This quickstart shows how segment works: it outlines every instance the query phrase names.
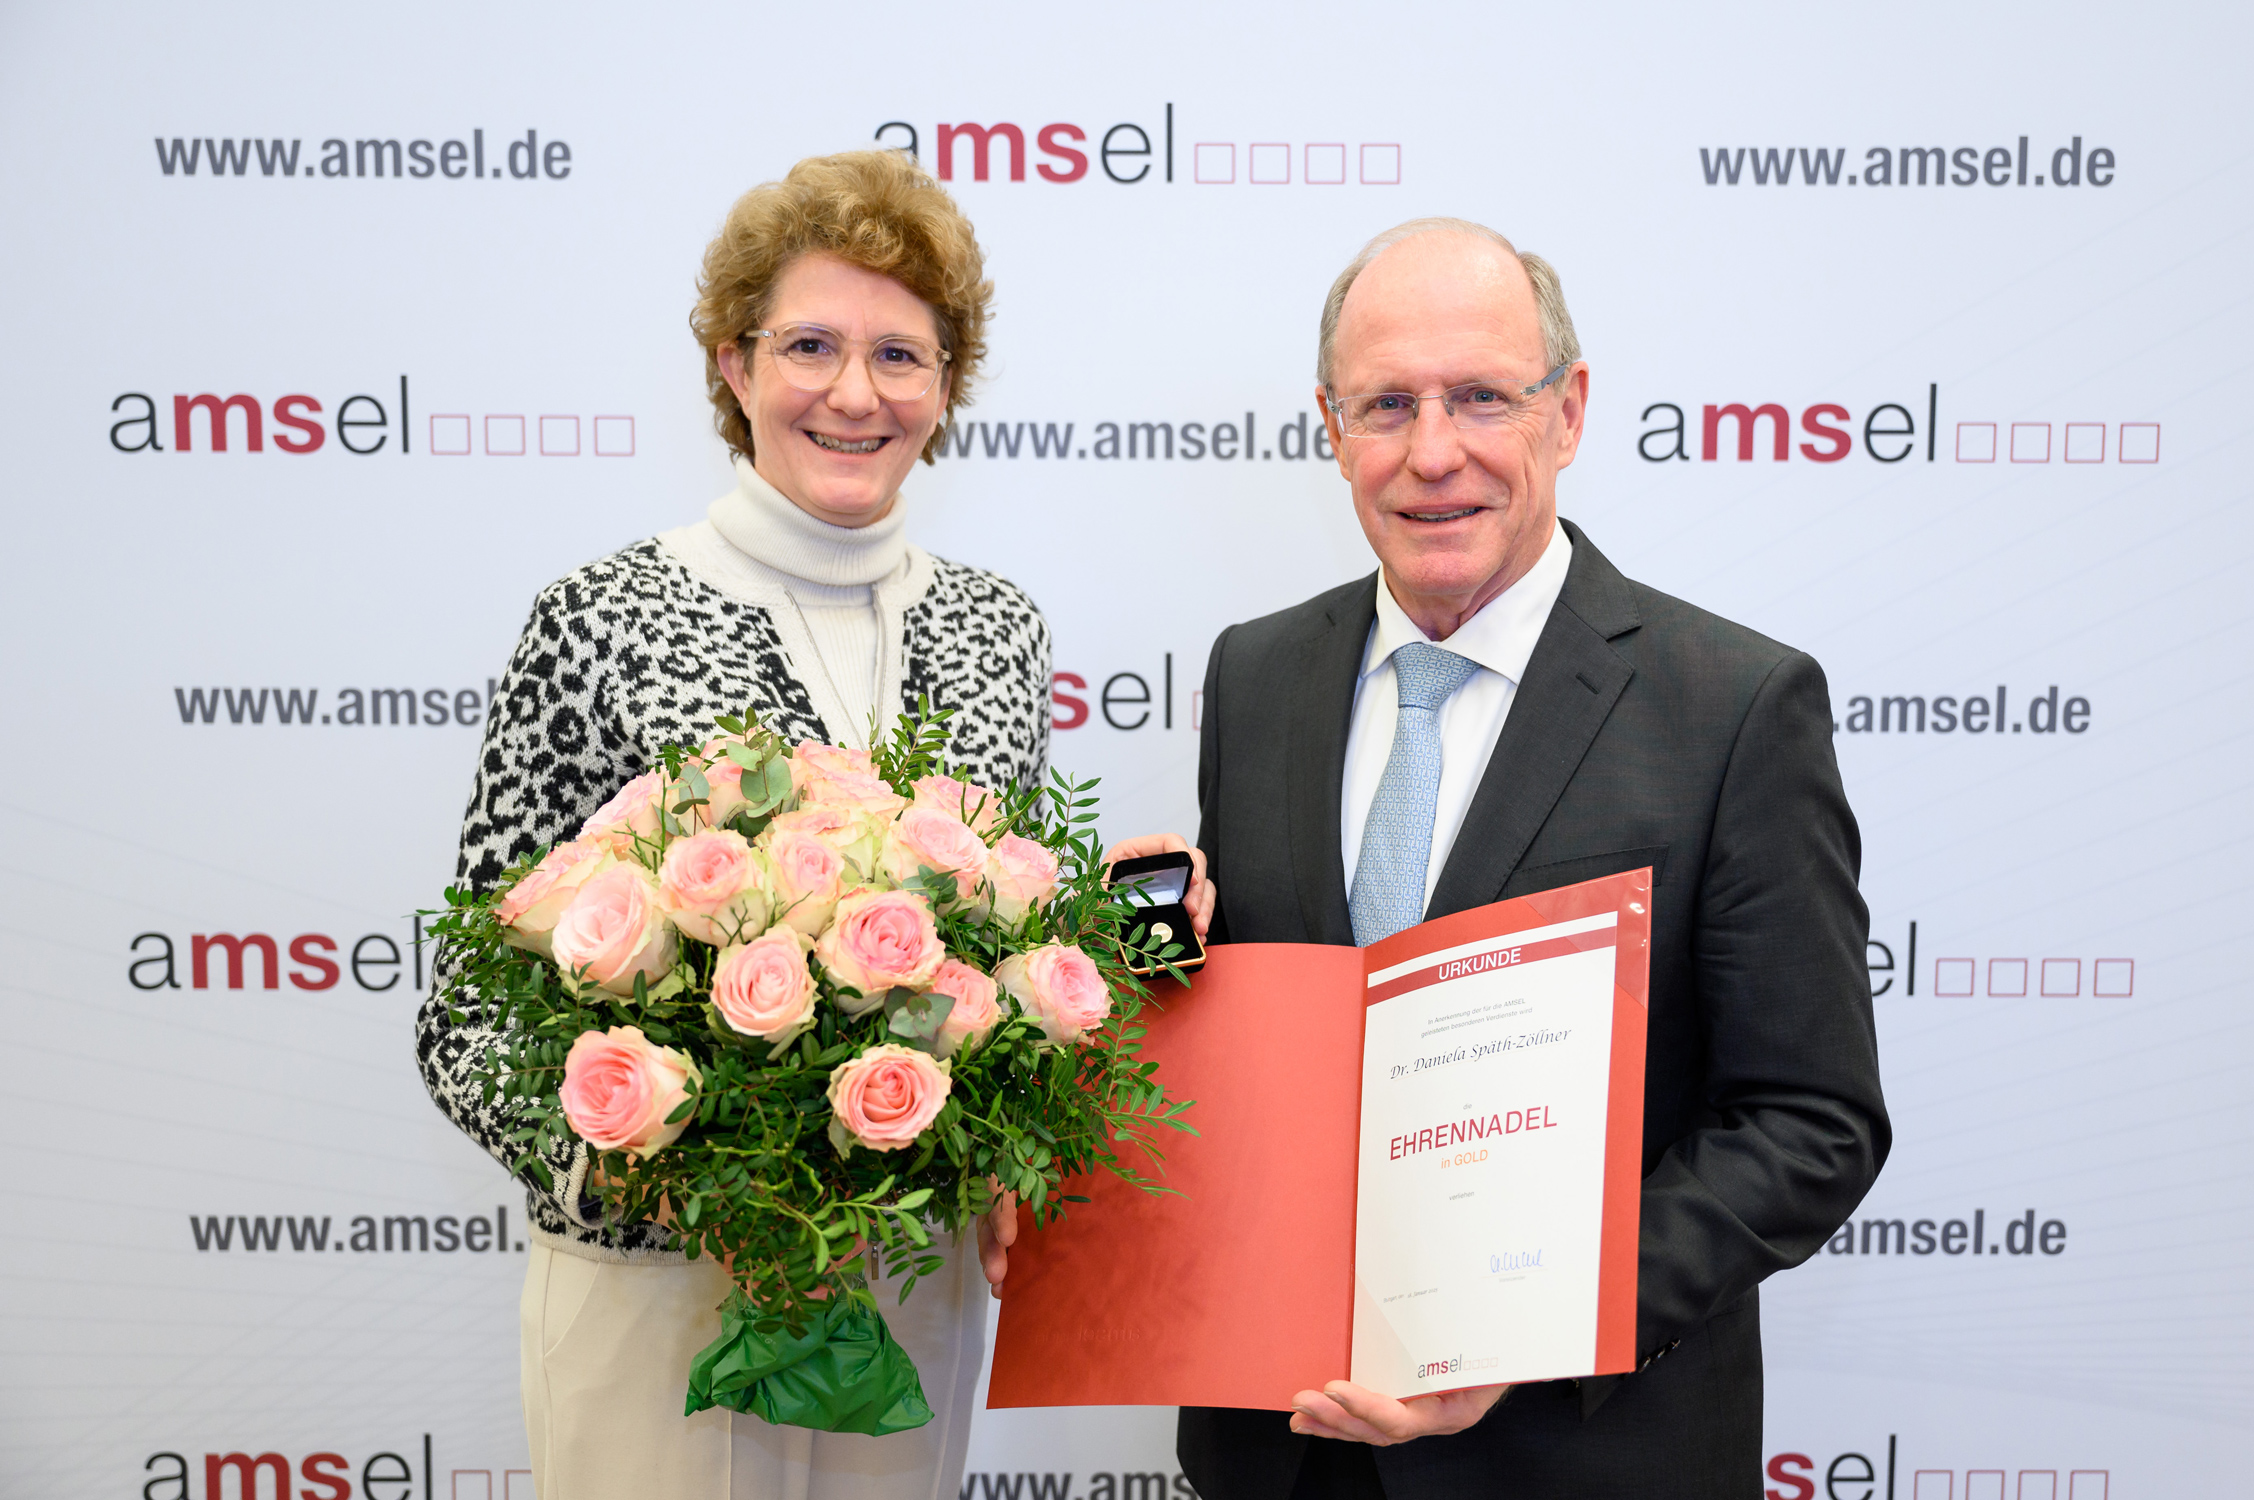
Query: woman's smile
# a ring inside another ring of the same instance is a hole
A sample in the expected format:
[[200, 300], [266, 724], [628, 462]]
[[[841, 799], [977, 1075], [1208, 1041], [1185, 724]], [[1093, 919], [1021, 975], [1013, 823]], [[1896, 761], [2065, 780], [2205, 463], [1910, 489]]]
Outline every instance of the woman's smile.
[[832, 437], [818, 432], [808, 430], [804, 433], [816, 446], [833, 453], [857, 455], [874, 453], [892, 439], [885, 436], [880, 436], [857, 440], [850, 440]]

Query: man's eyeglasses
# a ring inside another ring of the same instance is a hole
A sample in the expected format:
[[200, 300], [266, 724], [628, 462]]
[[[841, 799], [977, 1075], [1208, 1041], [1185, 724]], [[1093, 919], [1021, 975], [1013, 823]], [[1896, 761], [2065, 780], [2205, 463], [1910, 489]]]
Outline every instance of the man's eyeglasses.
[[1541, 392], [1565, 375], [1572, 366], [1570, 361], [1557, 367], [1535, 384], [1523, 384], [1501, 381], [1478, 381], [1455, 386], [1430, 397], [1401, 391], [1380, 392], [1325, 400], [1330, 410], [1339, 417], [1344, 434], [1353, 438], [1387, 438], [1406, 434], [1414, 425], [1422, 402], [1437, 400], [1452, 423], [1461, 430], [1476, 430], [1506, 425], [1524, 412]]
[[802, 391], [817, 392], [829, 389], [843, 373], [850, 350], [862, 348], [872, 385], [883, 399], [902, 403], [918, 400], [933, 388], [950, 353], [913, 336], [891, 336], [864, 344], [820, 325], [796, 324], [777, 329], [754, 329], [741, 336], [739, 344], [756, 339], [770, 340], [776, 368], [787, 383]]

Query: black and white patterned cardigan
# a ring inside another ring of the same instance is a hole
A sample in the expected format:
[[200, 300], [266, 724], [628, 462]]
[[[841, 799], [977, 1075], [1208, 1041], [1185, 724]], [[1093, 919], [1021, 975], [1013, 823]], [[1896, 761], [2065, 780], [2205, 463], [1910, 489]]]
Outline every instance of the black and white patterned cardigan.
[[[668, 743], [700, 743], [712, 734], [714, 716], [754, 708], [765, 725], [792, 740], [836, 741], [793, 661], [793, 651], [811, 653], [813, 646], [786, 595], [768, 596], [726, 573], [725, 548], [706, 526], [666, 533], [579, 568], [540, 593], [491, 707], [462, 836], [457, 879], [484, 890], [523, 852], [567, 836]], [[1049, 626], [1027, 595], [999, 576], [910, 550], [904, 577], [875, 588], [881, 621], [898, 629], [903, 651], [879, 684], [907, 712], [923, 697], [955, 712], [949, 757], [980, 783], [999, 786], [1047, 776], [1051, 651]], [[426, 1085], [442, 1111], [504, 1166], [518, 1153], [505, 1139], [519, 1124], [512, 1111], [483, 1100], [476, 1075], [503, 1037], [474, 1017], [459, 1027], [449, 1020], [444, 962], [417, 1021], [417, 1055]], [[572, 1253], [600, 1259], [677, 1259], [667, 1231], [651, 1223], [606, 1231], [584, 1189], [587, 1159], [580, 1147], [548, 1158], [559, 1192], [527, 1182], [528, 1212], [538, 1238]]]

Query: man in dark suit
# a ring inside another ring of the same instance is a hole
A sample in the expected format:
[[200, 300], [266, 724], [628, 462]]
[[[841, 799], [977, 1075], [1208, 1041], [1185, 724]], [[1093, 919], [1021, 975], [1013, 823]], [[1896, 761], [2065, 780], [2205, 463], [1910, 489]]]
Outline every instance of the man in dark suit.
[[1397, 1401], [1342, 1381], [1297, 1396], [1293, 1413], [1185, 1408], [1177, 1442], [1182, 1468], [1206, 1500], [1308, 1500], [1333, 1496], [1750, 1497], [1758, 1495], [1762, 1400], [1757, 1284], [1814, 1253], [1871, 1186], [1891, 1139], [1880, 1090], [1866, 967], [1867, 912], [1856, 888], [1860, 840], [1837, 773], [1826, 680], [1808, 656], [1623, 577], [1579, 528], [1556, 519], [1555, 480], [1581, 438], [1589, 381], [1553, 271], [1489, 230], [1457, 221], [1419, 221], [1383, 235], [1339, 278], [1323, 313], [1319, 394], [1359, 518], [1383, 570], [1220, 635], [1204, 683], [1200, 792], [1214, 941], [1366, 944], [1419, 920], [1627, 869], [1654, 869], [1635, 1374]]

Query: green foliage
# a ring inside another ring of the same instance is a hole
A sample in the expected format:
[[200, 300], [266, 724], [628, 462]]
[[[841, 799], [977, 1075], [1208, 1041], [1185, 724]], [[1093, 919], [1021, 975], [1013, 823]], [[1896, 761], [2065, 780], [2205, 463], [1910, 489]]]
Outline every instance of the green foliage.
[[[431, 928], [453, 959], [456, 1023], [476, 1014], [503, 1039], [490, 1055], [482, 1087], [518, 1117], [516, 1171], [555, 1190], [547, 1161], [565, 1159], [576, 1141], [557, 1097], [567, 1052], [581, 1033], [627, 1024], [692, 1057], [703, 1077], [685, 1106], [686, 1132], [647, 1162], [603, 1152], [589, 1176], [609, 1222], [670, 1221], [687, 1253], [727, 1261], [764, 1334], [794, 1338], [813, 1326], [832, 1297], [865, 1295], [869, 1276], [906, 1268], [906, 1291], [941, 1264], [933, 1234], [960, 1232], [994, 1205], [996, 1188], [1018, 1194], [1043, 1225], [1066, 1213], [1065, 1179], [1100, 1169], [1159, 1192], [1119, 1151], [1124, 1142], [1156, 1161], [1158, 1131], [1191, 1129], [1140, 1050], [1148, 991], [1129, 966], [1171, 972], [1179, 944], [1153, 950], [1133, 908], [1105, 889], [1092, 782], [1052, 774], [1051, 785], [1003, 790], [989, 845], [1009, 832], [1044, 844], [1059, 860], [1054, 896], [1008, 927], [955, 900], [952, 879], [926, 870], [909, 886], [932, 896], [941, 938], [951, 955], [989, 974], [1008, 956], [1054, 940], [1076, 945], [1096, 963], [1113, 996], [1110, 1019], [1076, 1047], [1055, 1047], [1004, 991], [1002, 1020], [982, 1043], [954, 1054], [946, 1105], [914, 1146], [893, 1152], [831, 1145], [830, 1072], [879, 1042], [929, 1046], [952, 1001], [900, 990], [857, 1019], [837, 1009], [840, 986], [817, 964], [819, 1023], [781, 1048], [731, 1032], [708, 1001], [715, 950], [684, 938], [676, 972], [626, 999], [589, 986], [574, 996], [549, 960], [509, 944], [493, 908], [547, 851], [527, 855], [490, 894], [451, 889]], [[727, 824], [750, 837], [793, 804], [787, 746], [748, 715], [719, 720], [747, 802]], [[877, 771], [904, 796], [918, 777], [946, 773], [947, 714], [925, 706], [873, 752]], [[667, 748], [663, 828], [632, 851], [651, 870], [712, 793], [690, 750]]]

